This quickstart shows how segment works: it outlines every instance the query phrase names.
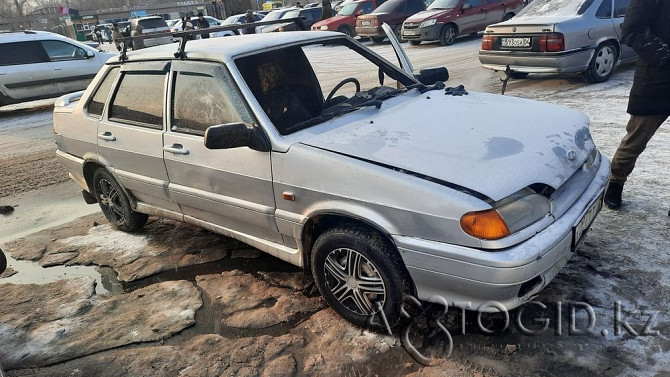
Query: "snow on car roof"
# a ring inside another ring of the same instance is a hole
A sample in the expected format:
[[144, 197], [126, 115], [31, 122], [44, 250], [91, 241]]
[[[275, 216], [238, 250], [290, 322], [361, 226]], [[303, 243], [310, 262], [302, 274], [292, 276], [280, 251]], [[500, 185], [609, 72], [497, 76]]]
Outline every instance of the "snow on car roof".
[[[185, 52], [188, 58], [196, 58], [222, 60], [227, 60], [233, 57], [250, 52], [267, 49], [278, 46], [302, 42], [314, 41], [330, 37], [344, 38], [343, 34], [337, 32], [295, 31], [294, 32], [241, 35], [227, 38], [212, 38], [190, 41], [186, 45]], [[166, 44], [127, 53], [128, 61], [151, 59], [174, 59], [174, 55], [178, 48], [178, 44]], [[119, 57], [108, 60], [108, 63], [115, 63], [120, 61]]]
[[592, 4], [594, 0], [534, 0], [519, 13], [514, 19], [516, 20], [550, 16], [577, 16], [584, 12], [583, 6]]

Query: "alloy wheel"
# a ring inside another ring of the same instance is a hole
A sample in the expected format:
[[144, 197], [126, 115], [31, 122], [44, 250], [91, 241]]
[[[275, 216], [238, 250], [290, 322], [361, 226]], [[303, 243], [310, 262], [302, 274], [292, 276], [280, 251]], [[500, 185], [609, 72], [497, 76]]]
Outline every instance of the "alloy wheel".
[[117, 223], [123, 223], [125, 216], [125, 212], [121, 201], [121, 197], [116, 189], [111, 182], [104, 178], [99, 180], [98, 185], [99, 189], [100, 203], [108, 208], [110, 214]]
[[613, 50], [610, 46], [605, 46], [599, 50], [595, 60], [595, 67], [597, 74], [603, 77], [608, 75], [614, 67], [615, 52]]
[[341, 248], [331, 251], [325, 260], [324, 269], [324, 275], [326, 279], [326, 285], [333, 295], [344, 307], [357, 314], [367, 316], [377, 313], [384, 305], [386, 298], [386, 288], [378, 269], [367, 258], [357, 251], [347, 248]]

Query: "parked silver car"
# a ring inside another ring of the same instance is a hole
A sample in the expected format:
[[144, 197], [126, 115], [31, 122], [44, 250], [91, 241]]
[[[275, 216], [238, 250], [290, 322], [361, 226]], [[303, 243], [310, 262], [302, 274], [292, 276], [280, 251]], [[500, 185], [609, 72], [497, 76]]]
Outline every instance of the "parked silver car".
[[587, 82], [602, 82], [608, 80], [619, 62], [628, 62], [636, 60], [636, 55], [632, 49], [620, 42], [621, 28], [629, 0], [534, 0], [519, 15], [508, 21], [492, 25], [487, 28], [483, 37], [479, 57], [482, 67], [503, 72], [509, 64], [513, 78], [524, 78], [530, 73], [582, 73]]
[[[574, 253], [600, 209], [603, 191], [609, 176], [609, 162], [598, 151], [590, 135], [588, 118], [579, 112], [554, 105], [515, 98], [446, 88], [439, 80], [446, 80], [445, 70], [425, 70], [415, 75], [392, 30], [386, 28], [403, 70], [351, 38], [336, 32], [306, 32], [278, 33], [188, 42], [183, 56], [175, 58], [175, 46], [163, 46], [128, 54], [128, 61], [110, 60], [85, 92], [60, 98], [54, 110], [54, 128], [58, 155], [90, 204], [97, 201], [108, 220], [121, 231], [139, 231], [149, 214], [184, 221], [240, 240], [291, 263], [309, 269], [326, 301], [342, 316], [363, 327], [373, 317], [376, 324], [397, 323], [405, 294], [428, 300], [440, 294], [448, 303], [483, 311], [498, 310], [485, 303], [494, 300], [508, 308], [519, 306], [547, 285]], [[332, 71], [334, 59], [344, 65], [356, 68]]]
[[116, 55], [99, 51], [91, 47], [55, 33], [36, 31], [24, 31], [20, 32], [0, 33], [0, 91], [0, 106], [31, 100], [54, 97], [67, 93], [79, 91], [85, 89], [98, 72], [108, 58]]

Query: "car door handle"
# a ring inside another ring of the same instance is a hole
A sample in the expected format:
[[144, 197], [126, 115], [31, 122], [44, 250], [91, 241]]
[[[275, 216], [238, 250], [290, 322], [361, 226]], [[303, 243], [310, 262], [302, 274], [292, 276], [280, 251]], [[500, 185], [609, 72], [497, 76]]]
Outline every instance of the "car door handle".
[[176, 155], [185, 155], [189, 154], [189, 150], [182, 148], [184, 147], [180, 144], [173, 144], [171, 147], [165, 146], [163, 148], [164, 151], [175, 154]]
[[58, 71], [62, 70], [62, 68], [53, 68], [53, 70]]
[[480, 8], [480, 12], [479, 10], [480, 13], [484, 13], [487, 11], [483, 8]]
[[106, 132], [98, 134], [98, 138], [105, 141], [115, 141], [116, 139], [116, 137], [111, 134], [113, 133], [109, 132]]

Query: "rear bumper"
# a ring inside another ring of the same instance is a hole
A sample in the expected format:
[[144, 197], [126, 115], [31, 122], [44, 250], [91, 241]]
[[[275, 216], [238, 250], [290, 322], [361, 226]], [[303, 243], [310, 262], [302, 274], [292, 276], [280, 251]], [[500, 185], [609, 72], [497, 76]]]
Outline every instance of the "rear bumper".
[[384, 31], [381, 27], [362, 27], [356, 26], [355, 31], [358, 36], [365, 37], [386, 37], [386, 35]]
[[[573, 227], [602, 194], [609, 178], [610, 164], [603, 156], [601, 165], [590, 183], [571, 207], [552, 224], [533, 237], [518, 245], [499, 251], [487, 251], [399, 235], [392, 236], [415, 284], [420, 300], [437, 301], [435, 297], [442, 297], [449, 305], [471, 309], [477, 309], [480, 305], [493, 301], [501, 304], [509, 310], [521, 305], [541, 290], [550, 282], [573, 255]], [[492, 307], [479, 309], [483, 311], [496, 311]]]
[[504, 71], [509, 64], [511, 71], [530, 73], [577, 73], [586, 71], [593, 55], [593, 49], [589, 48], [556, 53], [541, 53], [510, 51], [488, 51], [480, 50], [479, 55], [479, 59], [483, 68], [499, 71]]

